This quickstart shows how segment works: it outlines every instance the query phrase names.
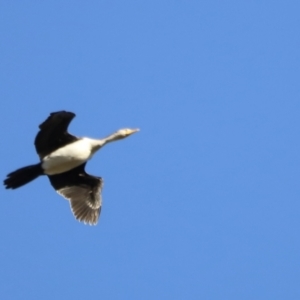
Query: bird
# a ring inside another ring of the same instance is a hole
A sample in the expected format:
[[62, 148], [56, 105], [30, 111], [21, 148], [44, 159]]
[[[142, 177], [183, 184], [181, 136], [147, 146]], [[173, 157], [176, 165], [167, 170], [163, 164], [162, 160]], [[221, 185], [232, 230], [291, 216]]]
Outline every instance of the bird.
[[121, 129], [110, 135], [102, 139], [96, 139], [85, 137], [76, 137], [68, 132], [68, 127], [73, 118], [76, 116], [75, 113], [66, 111], [52, 112], [44, 122], [39, 125], [39, 129], [34, 142], [35, 148], [40, 160], [37, 164], [26, 166], [8, 174], [4, 182], [5, 189], [16, 189], [32, 181], [38, 177], [44, 175], [48, 176], [51, 185], [58, 193], [69, 201], [74, 216], [77, 220], [90, 225], [96, 225], [99, 219], [102, 203], [102, 198], [101, 194], [103, 186], [103, 178], [86, 173], [85, 168], [86, 164], [98, 150], [108, 143], [123, 139], [139, 131], [139, 129]]

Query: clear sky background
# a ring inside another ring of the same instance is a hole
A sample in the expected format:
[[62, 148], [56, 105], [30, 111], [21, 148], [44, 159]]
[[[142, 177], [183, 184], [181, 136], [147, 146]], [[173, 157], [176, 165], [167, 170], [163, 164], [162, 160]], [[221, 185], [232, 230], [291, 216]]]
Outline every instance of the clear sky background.
[[104, 177], [103, 206], [99, 224], [95, 227], [87, 226], [75, 220], [66, 201], [53, 190], [45, 176], [15, 191], [0, 189], [0, 299], [219, 299], [300, 299], [300, 170], [299, 166], [300, 106], [300, 34], [299, 1], [110, 1], [0, 1], [0, 79], [1, 177], [20, 167], [39, 161], [32, 144], [39, 125], [52, 111], [71, 110], [77, 114], [70, 127], [70, 132], [78, 136], [103, 137], [122, 127], [138, 127], [142, 130], [128, 139], [111, 144], [100, 151], [87, 166], [87, 172]]

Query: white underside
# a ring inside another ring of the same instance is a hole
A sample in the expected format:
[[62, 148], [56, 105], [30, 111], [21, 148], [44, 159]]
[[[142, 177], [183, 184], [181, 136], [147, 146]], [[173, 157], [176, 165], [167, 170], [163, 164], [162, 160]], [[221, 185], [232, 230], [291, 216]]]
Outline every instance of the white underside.
[[44, 169], [45, 174], [49, 175], [53, 175], [63, 173], [72, 169], [82, 164], [91, 158], [93, 154], [92, 151], [92, 146], [89, 138], [84, 138], [72, 143], [67, 145], [59, 149], [44, 157], [42, 164], [42, 168]]

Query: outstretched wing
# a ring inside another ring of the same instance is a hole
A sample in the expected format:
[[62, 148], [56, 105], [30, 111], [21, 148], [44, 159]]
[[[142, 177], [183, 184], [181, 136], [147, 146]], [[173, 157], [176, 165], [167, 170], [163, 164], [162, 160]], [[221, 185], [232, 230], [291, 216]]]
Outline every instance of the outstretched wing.
[[101, 210], [102, 199], [101, 198], [101, 191], [103, 186], [103, 182], [101, 178], [89, 175], [84, 171], [85, 164], [83, 164], [67, 172], [55, 175], [48, 176], [50, 180], [51, 184], [57, 192], [70, 201], [71, 209], [76, 219], [90, 225], [96, 225], [98, 221]]
[[60, 111], [58, 112], [51, 113], [49, 117], [39, 126], [40, 130], [37, 135], [34, 142], [36, 150], [41, 160], [47, 155], [61, 147], [62, 147], [79, 139], [72, 135], [67, 132], [68, 127], [71, 121], [75, 116], [73, 112]]

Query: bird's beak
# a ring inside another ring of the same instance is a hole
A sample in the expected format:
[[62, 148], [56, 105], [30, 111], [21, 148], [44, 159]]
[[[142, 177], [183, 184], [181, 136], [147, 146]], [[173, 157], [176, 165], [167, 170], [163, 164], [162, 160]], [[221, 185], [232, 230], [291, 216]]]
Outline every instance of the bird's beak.
[[130, 135], [139, 131], [141, 130], [137, 128], [138, 129], [129, 129], [128, 131], [128, 135]]

